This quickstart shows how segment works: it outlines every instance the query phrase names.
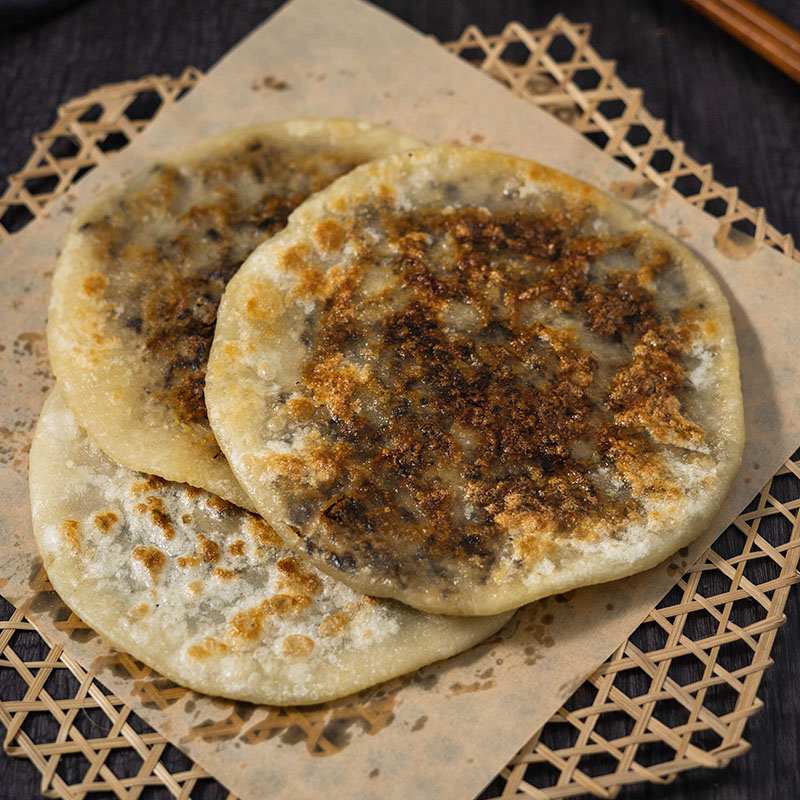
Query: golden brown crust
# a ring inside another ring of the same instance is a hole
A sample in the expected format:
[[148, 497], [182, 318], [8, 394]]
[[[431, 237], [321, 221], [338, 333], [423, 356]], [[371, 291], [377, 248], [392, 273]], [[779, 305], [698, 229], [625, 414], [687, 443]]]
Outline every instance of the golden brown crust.
[[[422, 614], [392, 601], [376, 601], [357, 594], [292, 556], [260, 517], [215, 501], [210, 495], [184, 485], [146, 479], [104, 457], [78, 426], [56, 391], [48, 401], [37, 429], [31, 453], [31, 491], [35, 537], [54, 587], [82, 619], [120, 648], [176, 682], [205, 692], [251, 702], [278, 704], [315, 703], [347, 694], [460, 651], [496, 631], [510, 615], [477, 619], [449, 619]], [[175, 520], [175, 535], [170, 541], [137, 506], [158, 507]], [[151, 505], [140, 503], [144, 490]]]
[[166, 557], [162, 551], [154, 547], [137, 546], [133, 549], [132, 554], [133, 559], [142, 563], [144, 567], [149, 571], [152, 581], [157, 581], [162, 570], [166, 562]]
[[[131, 329], [140, 343], [142, 361], [157, 364], [159, 380], [147, 388], [152, 401], [171, 409], [179, 425], [208, 425], [204, 399], [205, 368], [213, 336], [216, 310], [225, 285], [254, 247], [284, 227], [290, 213], [307, 197], [359, 163], [329, 154], [322, 158], [312, 152], [287, 156], [280, 146], [257, 136], [191, 173], [168, 166], [157, 166], [135, 191], [121, 195], [118, 202], [82, 224], [78, 229], [104, 273], [87, 276], [82, 289], [108, 309], [108, 331]], [[153, 233], [166, 210], [175, 217], [174, 231], [160, 240]], [[249, 179], [264, 182], [262, 192], [233, 191]], [[197, 202], [198, 182], [207, 197], [221, 196], [217, 202]]]
[[[269, 124], [224, 134], [168, 159], [111, 192], [79, 214], [66, 241], [54, 281], [48, 335], [53, 366], [71, 406], [105, 451], [131, 468], [202, 486], [240, 505], [251, 505], [228, 469], [208, 424], [204, 396], [205, 370], [214, 330], [218, 303], [227, 282], [254, 247], [283, 228], [292, 210], [311, 194], [364, 161], [416, 142], [394, 132], [347, 120], [308, 120]], [[335, 232], [322, 228], [323, 241], [335, 245]]]
[[119, 520], [117, 514], [112, 511], [107, 511], [105, 512], [96, 514], [93, 519], [96, 526], [99, 529], [101, 533], [109, 533]]
[[[702, 442], [703, 433], [680, 414], [685, 372], [680, 360], [688, 334], [656, 314], [654, 292], [639, 283], [637, 272], [590, 272], [590, 266], [609, 253], [625, 250], [636, 257], [643, 271], [677, 269], [663, 250], [651, 255], [641, 235], [585, 236], [574, 231], [561, 212], [495, 213], [469, 207], [444, 213], [429, 209], [400, 214], [378, 205], [379, 226], [386, 234], [380, 245], [398, 254], [382, 267], [393, 276], [381, 296], [391, 310], [379, 323], [366, 322], [374, 299], [362, 291], [364, 267], [373, 257], [368, 241], [352, 226], [341, 239], [360, 254], [359, 262], [314, 297], [321, 310], [308, 334], [310, 344], [290, 411], [300, 405], [324, 433], [319, 458], [341, 453], [324, 471], [325, 488], [288, 489], [289, 523], [302, 529], [307, 550], [329, 553], [343, 570], [383, 570], [403, 559], [402, 581], [415, 569], [453, 578], [468, 563], [477, 582], [503, 554], [509, 529], [527, 526], [572, 536], [642, 516], [636, 497], [619, 497], [603, 488], [594, 475], [600, 463], [613, 468], [615, 451], [609, 442], [603, 459], [597, 457], [600, 427], [607, 442], [617, 429], [647, 429], [659, 443]], [[620, 369], [596, 380], [596, 357], [579, 345], [576, 332], [530, 321], [531, 309], [543, 304], [559, 309], [632, 356]], [[447, 313], [458, 303], [478, 311], [478, 323], [466, 331], [452, 330]], [[308, 465], [308, 458], [282, 456], [275, 471], [297, 480]], [[596, 456], [578, 460], [571, 454], [577, 441]], [[442, 479], [442, 472], [458, 476], [455, 486]], [[381, 409], [377, 424], [364, 410]], [[476, 509], [465, 519], [465, 502]], [[655, 451], [647, 446], [640, 460]], [[357, 350], [360, 367], [350, 356]]]
[[[742, 440], [726, 443], [713, 417], [714, 373], [733, 391], [733, 424], [738, 389], [728, 353], [736, 351], [724, 302], [701, 268], [673, 242], [588, 188], [538, 167], [533, 186], [523, 180], [526, 161], [441, 147], [363, 167], [304, 205], [285, 234], [252, 255], [224, 301], [208, 393], [218, 438], [257, 505], [287, 542], [300, 547], [320, 567], [361, 589], [441, 612], [467, 613], [537, 596], [536, 570], [554, 571], [561, 560], [641, 529], [656, 538], [657, 504], [685, 505], [688, 529], [709, 512], [698, 495], [699, 472], [711, 464], [718, 503], [735, 467]], [[263, 287], [288, 286], [287, 308], [266, 316], [250, 313]], [[281, 360], [270, 390], [253, 376], [255, 365]], [[258, 335], [262, 329], [282, 330], [292, 354]], [[261, 412], [236, 390], [238, 380], [254, 398], [265, 391]], [[593, 570], [576, 570], [564, 579], [576, 586]], [[338, 249], [319, 230], [337, 230]], [[227, 396], [214, 392], [215, 369]]]

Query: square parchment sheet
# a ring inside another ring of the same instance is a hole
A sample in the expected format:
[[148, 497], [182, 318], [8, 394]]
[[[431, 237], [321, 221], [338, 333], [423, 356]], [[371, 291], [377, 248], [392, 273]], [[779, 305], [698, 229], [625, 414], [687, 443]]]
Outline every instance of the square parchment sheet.
[[276, 709], [248, 706], [178, 691], [171, 705], [148, 703], [140, 681], [110, 666], [109, 649], [99, 638], [79, 642], [54, 626], [56, 611], [34, 594], [39, 565], [32, 540], [27, 484], [27, 447], [45, 392], [51, 384], [43, 334], [49, 285], [57, 253], [72, 211], [107, 186], [145, 166], [159, 154], [232, 126], [302, 116], [348, 116], [392, 126], [432, 142], [472, 144], [533, 158], [614, 192], [638, 198], [631, 204], [705, 256], [730, 300], [741, 353], [747, 437], [743, 466], [731, 494], [708, 533], [678, 557], [684, 567], [704, 551], [797, 446], [800, 435], [799, 349], [785, 345], [799, 341], [800, 269], [787, 258], [764, 246], [737, 260], [714, 246], [719, 223], [673, 194], [644, 183], [632, 190], [630, 172], [570, 129], [383, 12], [355, 0], [293, 0], [230, 52], [182, 102], [165, 112], [140, 138], [85, 178], [45, 215], [0, 248], [0, 473], [0, 589], [12, 603], [27, 610], [44, 633], [85, 666], [98, 668], [100, 679], [146, 720], [242, 798], [350, 798], [354, 800], [472, 798], [584, 680], [637, 626], [681, 574], [664, 564], [636, 577], [534, 604], [521, 611], [500, 636], [461, 656], [351, 698], [308, 712], [281, 711], [281, 718], [310, 734], [309, 726], [340, 721], [340, 748], [326, 757], [311, 754], [301, 738], [270, 734]]

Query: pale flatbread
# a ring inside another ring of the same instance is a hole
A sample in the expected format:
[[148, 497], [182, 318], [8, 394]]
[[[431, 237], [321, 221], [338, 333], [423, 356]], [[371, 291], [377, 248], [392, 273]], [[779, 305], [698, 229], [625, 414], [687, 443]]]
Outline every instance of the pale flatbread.
[[399, 155], [357, 169], [302, 205], [283, 232], [254, 252], [224, 293], [210, 361], [206, 395], [212, 427], [241, 484], [281, 537], [316, 565], [357, 589], [441, 613], [486, 614], [512, 608], [542, 596], [630, 574], [650, 567], [699, 535], [718, 509], [739, 466], [744, 436], [737, 349], [729, 309], [717, 284], [693, 254], [646, 221], [590, 186], [529, 161], [481, 151], [443, 146]]
[[310, 704], [345, 695], [464, 650], [498, 630], [511, 615], [488, 618], [447, 618], [421, 613], [396, 602], [362, 596], [293, 557], [262, 519], [201, 490], [128, 470], [107, 459], [79, 427], [57, 391], [49, 399], [39, 422], [31, 452], [31, 490], [35, 536], [49, 577], [58, 594], [84, 621], [114, 644], [176, 682], [199, 691], [257, 703]]
[[349, 120], [318, 119], [289, 121], [232, 131], [202, 142], [167, 159], [106, 195], [77, 215], [66, 240], [55, 275], [47, 331], [52, 365], [67, 401], [81, 423], [107, 454], [130, 468], [203, 487], [242, 506], [250, 502], [232, 476], [208, 426], [203, 396], [204, 373], [219, 299], [228, 279], [257, 244], [283, 227], [290, 212], [309, 195], [361, 162], [417, 145], [417, 141], [396, 132]]

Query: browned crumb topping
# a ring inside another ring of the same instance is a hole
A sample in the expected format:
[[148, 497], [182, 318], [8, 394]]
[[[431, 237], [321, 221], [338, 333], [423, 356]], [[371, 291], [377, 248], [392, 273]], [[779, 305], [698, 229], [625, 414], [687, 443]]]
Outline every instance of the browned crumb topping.
[[639, 498], [647, 496], [676, 497], [679, 493], [678, 487], [669, 479], [667, 470], [660, 456], [653, 449], [651, 440], [642, 432], [633, 428], [611, 424], [601, 426], [598, 432], [598, 450], [606, 461], [613, 464], [616, 471], [629, 487], [633, 496]]
[[610, 274], [605, 286], [592, 288], [588, 295], [586, 310], [592, 331], [605, 338], [619, 341], [625, 332], [632, 330], [639, 335], [656, 324], [654, 314], [654, 300], [651, 292], [638, 283], [637, 275], [619, 270]]
[[299, 422], [305, 422], [312, 418], [314, 407], [312, 402], [305, 398], [294, 398], [287, 403], [287, 409], [290, 415]]
[[[681, 399], [687, 373], [682, 362], [690, 333], [656, 310], [653, 281], [678, 269], [666, 253], [633, 236], [587, 235], [578, 231], [582, 222], [562, 213], [496, 212], [468, 209], [449, 213], [422, 211], [399, 215], [382, 210], [381, 224], [397, 257], [386, 268], [388, 286], [376, 300], [389, 311], [376, 318], [361, 286], [364, 272], [374, 268], [369, 237], [360, 237], [356, 225], [346, 232], [362, 258], [321, 299], [320, 315], [311, 319], [310, 354], [302, 370], [303, 392], [290, 401], [289, 413], [298, 420], [312, 419], [324, 440], [309, 456], [275, 455], [269, 463], [286, 477], [288, 520], [303, 535], [308, 552], [322, 551], [336, 568], [349, 572], [366, 565], [401, 583], [427, 569], [442, 579], [469, 563], [483, 575], [507, 545], [509, 530], [528, 532], [519, 537], [515, 558], [546, 554], [553, 536], [582, 536], [636, 517], [642, 496], [653, 490], [668, 494], [672, 486], [655, 445], [703, 441], [703, 432], [683, 415]], [[600, 364], [584, 342], [595, 336], [614, 349], [616, 361]], [[597, 475], [608, 467], [618, 473], [627, 488], [613, 491]], [[648, 488], [630, 471], [636, 461], [655, 483]], [[630, 271], [604, 266], [626, 260], [636, 266]], [[561, 318], [571, 323], [566, 328], [548, 321]]]
[[609, 395], [609, 404], [616, 413], [615, 418], [618, 424], [646, 429], [657, 442], [680, 445], [697, 444], [704, 440], [703, 431], [682, 414], [678, 395], [685, 381], [686, 371], [679, 358], [685, 346], [686, 330], [660, 328], [647, 331], [633, 349], [633, 359], [627, 367], [618, 372], [611, 384]]
[[[102, 274], [88, 276], [83, 285], [84, 293], [104, 298], [111, 320], [138, 338], [144, 362], [159, 363], [160, 384], [148, 387], [148, 395], [172, 408], [179, 423], [208, 427], [204, 396], [205, 369], [215, 326], [217, 308], [225, 285], [254, 247], [284, 227], [289, 215], [303, 200], [355, 166], [354, 162], [317, 148], [305, 151], [300, 144], [294, 152], [255, 138], [237, 150], [190, 168], [157, 167], [120, 201], [114, 213], [86, 222], [80, 230], [93, 244]], [[319, 230], [320, 242], [335, 247], [338, 233], [331, 227]]]

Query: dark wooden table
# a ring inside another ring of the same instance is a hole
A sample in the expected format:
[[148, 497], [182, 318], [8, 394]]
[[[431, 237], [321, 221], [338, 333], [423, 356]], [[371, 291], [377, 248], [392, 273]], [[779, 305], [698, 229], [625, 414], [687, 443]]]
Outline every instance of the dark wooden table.
[[[382, 0], [378, 4], [423, 31], [444, 40], [456, 39], [468, 24], [477, 23], [485, 33], [499, 32], [507, 21], [517, 20], [530, 27], [543, 26], [559, 11], [575, 22], [591, 22], [593, 46], [605, 57], [616, 59], [622, 80], [644, 89], [646, 107], [665, 121], [669, 135], [686, 142], [687, 152], [700, 161], [714, 163], [716, 177], [726, 184], [739, 186], [743, 200], [765, 208], [770, 223], [800, 240], [800, 87], [680, 2], [675, 0], [450, 0], [424, 3], [411, 0]], [[22, 167], [31, 151], [30, 136], [52, 125], [58, 104], [103, 84], [137, 78], [148, 73], [177, 75], [189, 64], [205, 70], [280, 4], [274, 0], [134, 0], [54, 2], [61, 9], [9, 31], [0, 17], [0, 192], [5, 186], [4, 176]], [[698, 798], [710, 800], [767, 800], [800, 797], [800, 694], [796, 691], [795, 664], [800, 662], [800, 590], [794, 591], [786, 608], [788, 620], [772, 651], [776, 664], [767, 672], [759, 694], [766, 707], [749, 724], [746, 733], [753, 750], [722, 771], [695, 770], [668, 787], [630, 786], [620, 795], [627, 800]], [[39, 797], [39, 774], [29, 762], [0, 756], [0, 800], [21, 800]], [[762, 6], [800, 30], [799, 0], [760, 0]]]

